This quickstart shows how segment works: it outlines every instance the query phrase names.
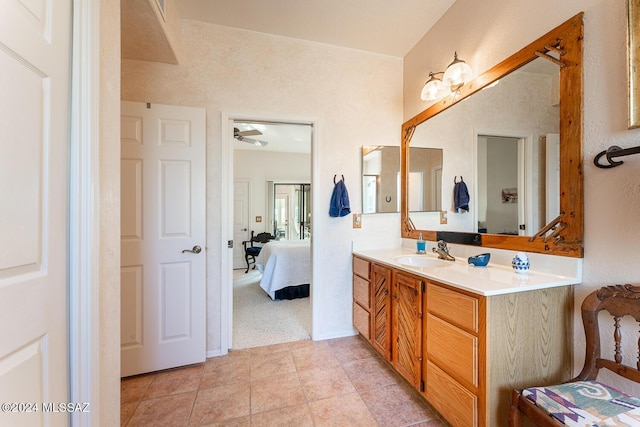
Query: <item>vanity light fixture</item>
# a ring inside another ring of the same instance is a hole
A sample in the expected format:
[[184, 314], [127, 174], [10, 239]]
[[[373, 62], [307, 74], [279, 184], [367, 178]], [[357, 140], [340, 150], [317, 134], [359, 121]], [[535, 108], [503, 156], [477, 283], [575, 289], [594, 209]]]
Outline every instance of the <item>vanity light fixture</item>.
[[[454, 93], [472, 77], [472, 69], [465, 61], [458, 58], [457, 52], [455, 51], [453, 60], [444, 72], [429, 72], [429, 79], [425, 84], [421, 93], [421, 99], [425, 101], [434, 101], [443, 97], [449, 93]], [[435, 76], [442, 73], [442, 79]]]

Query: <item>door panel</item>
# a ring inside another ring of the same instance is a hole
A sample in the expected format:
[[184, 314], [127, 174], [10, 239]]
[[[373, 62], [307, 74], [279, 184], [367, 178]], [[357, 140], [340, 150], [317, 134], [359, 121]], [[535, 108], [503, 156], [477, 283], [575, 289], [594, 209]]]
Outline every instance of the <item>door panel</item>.
[[[0, 402], [69, 402], [68, 333], [68, 229], [67, 225], [68, 207], [69, 89], [71, 32], [71, 1], [61, 0], [54, 5], [48, 0], [23, 1], [8, 0], [0, 2], [0, 132], [0, 198], [2, 205], [0, 214], [0, 333]], [[34, 426], [38, 425], [65, 426], [69, 423], [68, 414], [60, 413], [39, 413], [0, 412], [0, 425]]]
[[242, 242], [250, 239], [249, 222], [249, 208], [250, 182], [246, 180], [234, 180], [234, 228], [233, 269], [245, 268], [246, 266], [244, 255], [244, 250]]
[[122, 145], [121, 214], [122, 218], [121, 321], [121, 376], [127, 376], [205, 361], [206, 353], [206, 251], [191, 252], [196, 245], [205, 248], [205, 109], [152, 104], [149, 109], [146, 104], [122, 102]]

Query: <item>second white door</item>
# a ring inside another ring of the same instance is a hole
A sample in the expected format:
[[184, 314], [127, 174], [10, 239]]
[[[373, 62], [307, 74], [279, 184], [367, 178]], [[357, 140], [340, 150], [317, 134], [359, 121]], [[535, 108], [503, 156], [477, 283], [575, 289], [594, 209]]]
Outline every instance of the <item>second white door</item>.
[[121, 125], [121, 258], [121, 376], [127, 376], [201, 362], [206, 359], [206, 263], [205, 230], [206, 213], [205, 200], [205, 109], [197, 108], [127, 102], [123, 102]]

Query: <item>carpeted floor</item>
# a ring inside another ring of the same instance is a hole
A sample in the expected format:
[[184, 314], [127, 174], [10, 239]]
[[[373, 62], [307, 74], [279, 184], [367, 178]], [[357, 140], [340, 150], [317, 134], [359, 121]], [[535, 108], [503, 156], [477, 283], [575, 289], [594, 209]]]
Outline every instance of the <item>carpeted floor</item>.
[[246, 274], [241, 270], [234, 270], [233, 309], [233, 336], [232, 349], [236, 350], [288, 342], [310, 339], [311, 321], [311, 309], [310, 298], [305, 298], [290, 300], [279, 300], [273, 301], [259, 286], [261, 275], [257, 270], [251, 270]]

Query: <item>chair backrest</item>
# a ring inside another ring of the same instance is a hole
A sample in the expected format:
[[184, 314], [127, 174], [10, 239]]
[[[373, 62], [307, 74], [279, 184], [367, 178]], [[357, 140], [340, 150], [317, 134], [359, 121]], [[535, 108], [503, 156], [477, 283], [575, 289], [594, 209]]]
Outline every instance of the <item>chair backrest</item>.
[[275, 239], [275, 237], [269, 233], [267, 232], [261, 232], [254, 236], [253, 231], [252, 232], [251, 241], [254, 242], [259, 243], [263, 243], [263, 244]]
[[[586, 339], [586, 354], [584, 368], [577, 378], [583, 380], [596, 380], [599, 369], [605, 368], [635, 382], [640, 382], [640, 341], [636, 338], [635, 342], [638, 347], [636, 354], [636, 366], [634, 367], [623, 364], [622, 345], [621, 346], [622, 337], [620, 320], [625, 316], [630, 316], [640, 323], [640, 287], [627, 284], [603, 287], [587, 296], [582, 305], [582, 317]], [[598, 317], [598, 313], [604, 309], [613, 316], [613, 340], [612, 350], [613, 358], [602, 357]]]

